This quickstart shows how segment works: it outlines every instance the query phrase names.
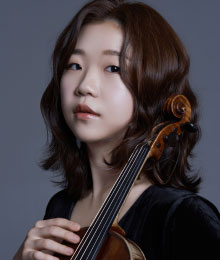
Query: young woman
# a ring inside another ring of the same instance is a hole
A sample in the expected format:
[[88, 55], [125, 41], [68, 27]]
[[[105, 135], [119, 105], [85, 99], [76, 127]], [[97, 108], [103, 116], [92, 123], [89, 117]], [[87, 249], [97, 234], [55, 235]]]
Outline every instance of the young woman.
[[63, 188], [50, 199], [43, 220], [38, 220], [28, 234], [13, 260], [57, 260], [55, 253], [72, 256], [73, 252], [71, 248], [61, 243], [62, 240], [77, 244], [81, 241], [77, 233], [81, 228], [89, 226], [111, 189], [135, 147], [150, 134], [154, 126], [168, 119], [163, 107], [166, 99], [175, 94], [184, 95], [190, 102], [192, 109], [191, 122], [198, 127], [196, 132], [186, 132], [165, 150], [159, 161], [149, 161], [143, 167], [140, 176], [135, 183], [119, 214], [119, 224], [124, 230], [127, 238], [136, 243], [142, 250], [147, 260], [165, 259], [169, 260], [196, 259], [219, 259], [220, 231], [220, 214], [212, 203], [198, 194], [201, 177], [192, 175], [188, 159], [200, 135], [198, 123], [197, 100], [189, 85], [188, 77], [189, 65], [189, 58], [179, 38], [167, 22], [153, 9], [144, 3], [119, 0], [95, 0], [86, 4], [69, 23], [58, 39], [53, 55], [53, 76], [41, 100], [41, 108], [46, 123], [52, 134], [47, 156], [41, 163], [42, 169], [58, 171], [63, 177], [61, 184]]

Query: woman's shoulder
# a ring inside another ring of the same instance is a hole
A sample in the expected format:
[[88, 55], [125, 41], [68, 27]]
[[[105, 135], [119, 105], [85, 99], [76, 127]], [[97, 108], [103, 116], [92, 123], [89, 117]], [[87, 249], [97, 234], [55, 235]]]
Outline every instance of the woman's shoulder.
[[[164, 238], [164, 244], [167, 239], [172, 245], [172, 248], [175, 248], [176, 252], [184, 245], [187, 250], [183, 253], [185, 254], [184, 259], [219, 259], [220, 231], [220, 214], [218, 210], [214, 204], [210, 201], [204, 197], [198, 194], [193, 195], [195, 196], [190, 196], [183, 199], [181, 201], [177, 206], [172, 209], [168, 215], [167, 220], [166, 227], [164, 235], [166, 235], [166, 240]], [[169, 248], [169, 246], [165, 246], [165, 248]]]
[[179, 206], [179, 211], [180, 209], [184, 211], [184, 212], [188, 212], [190, 213], [198, 216], [199, 214], [201, 217], [210, 216], [213, 220], [215, 219], [219, 221], [220, 219], [220, 214], [218, 209], [217, 208], [211, 201], [204, 197], [198, 194], [197, 194], [194, 196], [188, 197], [183, 199], [182, 203]]
[[69, 207], [71, 206], [73, 199], [68, 193], [67, 189], [62, 189], [54, 194], [49, 200], [48, 204], [47, 205], [44, 217], [44, 219], [54, 218], [59, 217], [64, 217], [66, 218], [69, 212]]
[[188, 190], [175, 188], [170, 186], [164, 186], [156, 184], [152, 184], [149, 188], [145, 190], [139, 199], [139, 200], [141, 206], [146, 206], [150, 208], [152, 207], [155, 208], [161, 208], [165, 207], [169, 208], [171, 206], [175, 204], [175, 206], [176, 206], [181, 203], [181, 201], [187, 198], [199, 196], [197, 194], [193, 192]]
[[175, 207], [176, 206], [177, 207], [181, 205], [185, 205], [186, 208], [195, 208], [197, 207], [210, 208], [217, 213], [219, 213], [218, 210], [214, 204], [206, 198], [199, 194], [185, 189], [181, 189], [169, 186], [155, 185], [151, 185], [150, 188], [143, 193], [142, 202], [143, 203], [147, 203], [151, 200], [156, 204], [159, 206], [167, 205]]
[[200, 195], [195, 195], [197, 196], [188, 197], [182, 200], [182, 201], [175, 210], [174, 219], [175, 217], [175, 224], [177, 229], [182, 229], [183, 222], [187, 224], [185, 230], [191, 231], [195, 230], [197, 234], [201, 234], [202, 230], [206, 233], [207, 237], [216, 237], [220, 245], [220, 215], [219, 211], [215, 205], [211, 201], [204, 197]]
[[[219, 259], [219, 253], [218, 251], [220, 243], [220, 214], [216, 206], [206, 198], [197, 193], [192, 192], [187, 190], [183, 190], [171, 187], [163, 187], [155, 185], [142, 198], [142, 209], [146, 208], [145, 212], [148, 216], [146, 219], [146, 226], [148, 231], [146, 234], [148, 234], [152, 227], [152, 235], [159, 225], [161, 231], [158, 231], [158, 236], [161, 240], [161, 244], [163, 248], [163, 254], [168, 256], [167, 259], [204, 259], [205, 256], [211, 255], [213, 259]], [[143, 219], [145, 219], [146, 214], [143, 214]], [[180, 258], [179, 252], [183, 252]], [[170, 258], [171, 255], [175, 256], [174, 258]], [[184, 244], [185, 250], [182, 250]]]
[[198, 220], [205, 221], [212, 220], [216, 222], [220, 225], [220, 214], [216, 206], [210, 201], [206, 198], [197, 193], [187, 190], [179, 189], [172, 187], [156, 185], [152, 185], [149, 189], [145, 191], [139, 201], [138, 206], [144, 210], [145, 208], [153, 216], [157, 214], [163, 216], [163, 220], [166, 226], [171, 221], [173, 221], [173, 217], [177, 217], [183, 221], [184, 221], [183, 216], [188, 216], [189, 221], [194, 216]]

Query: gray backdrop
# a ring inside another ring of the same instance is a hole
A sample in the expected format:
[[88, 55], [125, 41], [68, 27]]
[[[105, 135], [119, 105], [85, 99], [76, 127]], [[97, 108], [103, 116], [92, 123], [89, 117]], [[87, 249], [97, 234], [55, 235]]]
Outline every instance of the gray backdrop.
[[[49, 199], [59, 188], [52, 185], [50, 181], [51, 172], [42, 171], [37, 165], [42, 153], [43, 146], [46, 141], [46, 129], [44, 125], [39, 106], [41, 97], [51, 76], [50, 65], [50, 57], [56, 40], [59, 34], [69, 20], [86, 1], [61, 0], [40, 0], [36, 1], [24, 0], [1, 2], [0, 18], [1, 32], [1, 56], [1, 74], [0, 81], [1, 85], [0, 102], [1, 124], [1, 187], [0, 191], [1, 209], [0, 217], [1, 229], [0, 235], [1, 243], [1, 259], [11, 259], [25, 237], [26, 233], [34, 224], [38, 220], [43, 218], [45, 208]], [[219, 102], [219, 66], [220, 56], [219, 52], [220, 40], [219, 32], [220, 18], [220, 0], [165, 0], [155, 0], [153, 1], [145, 1], [155, 8], [164, 16], [177, 32], [185, 44], [191, 57], [191, 67], [190, 78], [192, 86], [199, 98], [201, 115], [201, 124], [203, 131], [202, 139], [195, 150], [196, 156], [194, 160], [195, 168], [199, 169], [204, 179], [200, 194], [210, 200], [220, 209], [219, 186], [220, 181], [219, 170], [219, 156], [218, 152], [219, 144], [218, 134], [220, 130], [218, 110]]]

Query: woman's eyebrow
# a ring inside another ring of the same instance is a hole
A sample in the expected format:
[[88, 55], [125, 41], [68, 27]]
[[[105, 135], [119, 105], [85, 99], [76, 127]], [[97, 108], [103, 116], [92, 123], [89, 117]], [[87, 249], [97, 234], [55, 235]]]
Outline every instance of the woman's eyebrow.
[[[102, 53], [104, 55], [109, 55], [116, 56], [120, 57], [121, 55], [119, 51], [115, 50], [107, 49], [108, 50], [103, 50]], [[85, 54], [86, 54], [84, 50], [80, 49], [74, 49], [72, 53], [73, 55], [76, 54], [80, 55], [85, 56]], [[126, 58], [128, 59], [127, 56]]]

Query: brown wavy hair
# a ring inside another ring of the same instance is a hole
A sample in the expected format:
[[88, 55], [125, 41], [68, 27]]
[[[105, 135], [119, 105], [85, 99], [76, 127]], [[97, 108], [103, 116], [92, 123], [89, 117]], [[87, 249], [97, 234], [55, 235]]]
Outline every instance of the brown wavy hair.
[[[94, 23], [100, 23], [110, 19], [118, 22], [121, 26], [124, 35], [124, 39], [119, 60], [121, 79], [130, 91], [134, 99], [134, 111], [132, 120], [122, 141], [112, 152], [110, 163], [105, 160], [106, 166], [121, 170], [127, 161], [135, 146], [149, 135], [153, 127], [159, 123], [168, 120], [167, 116], [163, 111], [163, 105], [168, 97], [175, 94], [184, 94], [191, 103], [192, 111], [191, 122], [199, 127], [197, 133], [184, 132], [174, 146], [167, 148], [158, 163], [152, 160], [146, 163], [142, 170], [142, 174], [145, 174], [152, 183], [165, 186], [169, 186], [198, 192], [198, 187], [202, 180], [196, 173], [192, 174], [192, 169], [189, 160], [192, 155], [192, 150], [200, 136], [200, 129], [198, 124], [197, 99], [190, 86], [188, 76], [190, 62], [189, 57], [181, 41], [175, 32], [163, 17], [151, 7], [141, 2], [127, 2], [123, 0], [94, 0], [83, 6], [65, 28], [58, 38], [53, 54], [53, 76], [42, 97], [40, 107], [47, 129], [47, 142], [44, 155], [39, 164], [44, 170], [51, 170], [58, 173], [55, 177], [62, 176], [61, 180], [53, 182], [68, 190], [76, 199], [80, 198], [83, 190], [92, 188], [91, 171], [85, 143], [81, 142], [81, 148], [77, 148], [76, 138], [67, 125], [62, 114], [60, 94], [60, 82], [83, 26]], [[132, 51], [131, 60], [128, 65], [125, 58], [129, 47]], [[48, 142], [48, 130], [51, 134], [51, 138]]]

